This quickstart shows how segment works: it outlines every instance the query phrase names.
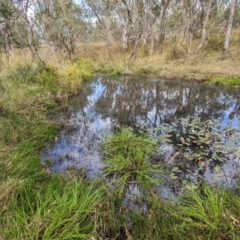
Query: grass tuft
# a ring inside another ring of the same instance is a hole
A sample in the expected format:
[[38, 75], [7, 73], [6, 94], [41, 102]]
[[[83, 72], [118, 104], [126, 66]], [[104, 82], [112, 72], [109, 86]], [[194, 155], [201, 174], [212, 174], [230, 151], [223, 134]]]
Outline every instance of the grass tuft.
[[180, 199], [179, 203], [174, 205], [170, 204], [165, 207], [165, 211], [169, 214], [169, 219], [171, 219], [168, 230], [166, 229], [167, 236], [170, 234], [178, 239], [184, 238], [185, 239], [195, 239], [199, 237], [203, 239], [207, 238], [208, 239], [236, 239], [239, 233], [239, 227], [237, 224], [239, 217], [238, 207], [234, 208], [240, 204], [236, 202], [236, 196], [232, 202], [233, 193], [223, 190], [214, 189], [204, 184], [199, 190], [191, 190], [188, 195]]
[[207, 81], [217, 84], [221, 84], [231, 86], [236, 86], [240, 85], [240, 78], [238, 77], [234, 78], [220, 77], [213, 77], [215, 78], [211, 78]]
[[154, 164], [151, 160], [151, 156], [155, 153], [156, 149], [156, 142], [152, 140], [145, 137], [137, 136], [133, 133], [126, 129], [122, 129], [121, 131], [115, 134], [110, 138], [103, 144], [103, 150], [105, 157], [105, 172], [106, 176], [112, 176], [116, 181], [117, 188], [119, 192], [119, 197], [123, 194], [126, 187], [130, 182], [136, 182], [140, 187], [145, 188], [161, 182], [160, 175], [161, 166], [158, 164]]
[[98, 190], [94, 184], [88, 185], [79, 180], [74, 180], [69, 182], [60, 176], [54, 176], [49, 180], [47, 180], [39, 185], [39, 186], [34, 182], [26, 184], [19, 190], [18, 197], [11, 201], [11, 209], [2, 221], [3, 227], [1, 230], [7, 239], [88, 239], [94, 235], [94, 221], [90, 221], [95, 215], [95, 208], [103, 199], [103, 192], [99, 187]]

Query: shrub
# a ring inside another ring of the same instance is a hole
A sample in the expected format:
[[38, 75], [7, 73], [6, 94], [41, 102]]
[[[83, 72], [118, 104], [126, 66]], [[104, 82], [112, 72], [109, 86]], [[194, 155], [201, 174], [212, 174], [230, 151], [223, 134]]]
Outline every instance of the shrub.
[[207, 43], [205, 49], [206, 47], [206, 51], [207, 50], [219, 51], [223, 49], [224, 39], [219, 33], [214, 33], [208, 38]]
[[78, 61], [68, 66], [64, 74], [64, 78], [65, 78], [71, 82], [71, 81], [82, 80], [86, 80], [90, 78], [94, 72], [95, 70], [93, 63], [90, 60], [86, 59], [81, 59], [83, 60], [78, 60]]
[[121, 70], [119, 68], [115, 68], [111, 73], [112, 76], [119, 76], [121, 74]]
[[35, 64], [27, 63], [23, 63], [25, 64], [19, 64], [14, 68], [9, 70], [8, 75], [7, 73], [7, 78], [9, 78], [12, 80], [19, 81], [23, 83], [32, 83], [36, 82], [36, 75], [38, 74], [39, 70], [39, 66]]
[[179, 43], [176, 36], [172, 38], [171, 41], [169, 49], [167, 49], [166, 54], [166, 59], [169, 60], [176, 60], [180, 59], [185, 55], [185, 51], [182, 45], [180, 44]]
[[36, 82], [37, 82], [45, 88], [51, 91], [52, 92], [57, 92], [59, 83], [58, 82], [59, 76], [57, 70], [53, 67], [49, 65], [47, 65], [41, 68], [36, 76]]

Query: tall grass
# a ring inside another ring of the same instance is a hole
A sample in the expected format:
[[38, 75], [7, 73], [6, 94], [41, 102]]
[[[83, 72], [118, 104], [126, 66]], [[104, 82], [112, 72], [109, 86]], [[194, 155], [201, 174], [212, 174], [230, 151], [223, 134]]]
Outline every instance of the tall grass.
[[119, 197], [123, 194], [127, 185], [131, 182], [135, 182], [142, 188], [146, 188], [153, 185], [161, 182], [160, 176], [161, 170], [161, 165], [155, 163], [151, 161], [151, 157], [152, 157], [156, 150], [156, 143], [152, 140], [145, 137], [137, 136], [128, 129], [123, 129], [114, 135], [110, 138], [102, 145], [105, 159], [105, 172], [106, 176], [111, 176], [116, 183], [117, 188], [119, 192]]
[[49, 179], [45, 180], [40, 185], [33, 181], [29, 184], [26, 184], [19, 190], [18, 197], [11, 200], [11, 208], [1, 221], [2, 231], [7, 239], [88, 239], [94, 236], [94, 228], [95, 208], [103, 199], [103, 192], [100, 188], [96, 188], [94, 184], [89, 185], [79, 180], [74, 180], [70, 182], [60, 176], [54, 176]]
[[179, 204], [168, 204], [164, 209], [170, 217], [168, 221], [169, 229], [165, 229], [165, 234], [174, 236], [174, 239], [195, 239], [199, 238], [204, 239], [237, 239], [240, 233], [239, 230], [239, 198], [231, 192], [220, 189], [214, 189], [204, 184], [200, 190], [193, 190], [187, 195], [179, 200]]
[[[93, 217], [95, 212], [94, 206], [102, 200], [102, 193], [100, 189], [96, 189], [94, 184], [90, 185], [79, 180], [68, 180], [61, 176], [52, 176], [50, 172], [42, 166], [39, 153], [49, 142], [53, 142], [58, 129], [56, 124], [50, 121], [46, 120], [46, 115], [56, 110], [57, 104], [57, 99], [75, 92], [79, 84], [69, 88], [63, 87], [69, 84], [66, 78], [63, 82], [63, 77], [56, 68], [49, 65], [41, 66], [36, 63], [17, 63], [4, 71], [0, 78], [1, 94], [0, 110], [1, 114], [0, 119], [0, 194], [0, 238], [7, 239], [75, 239], [89, 238], [95, 234]], [[80, 82], [92, 73], [86, 69], [82, 69], [86, 74], [78, 75], [79, 79], [73, 81]]]
[[[47, 144], [54, 141], [58, 128], [56, 124], [46, 119], [47, 113], [56, 114], [61, 108], [63, 103], [67, 101], [68, 95], [78, 91], [83, 81], [89, 78], [96, 71], [111, 72], [115, 69], [122, 72], [126, 71], [139, 74], [154, 73], [163, 76], [178, 76], [188, 78], [202, 78], [219, 76], [230, 77], [239, 76], [239, 71], [235, 66], [236, 62], [227, 56], [227, 62], [219, 59], [219, 53], [211, 51], [211, 57], [208, 53], [197, 56], [178, 56], [177, 59], [169, 60], [166, 55], [149, 57], [145, 55], [134, 60], [128, 60], [126, 55], [121, 52], [119, 46], [113, 46], [112, 51], [112, 61], [105, 59], [102, 46], [95, 46], [84, 55], [89, 60], [80, 60], [73, 64], [68, 63], [64, 58], [60, 61], [54, 55], [45, 66], [41, 66], [20, 54], [18, 59], [14, 56], [10, 56], [10, 60], [2, 59], [0, 82], [0, 239], [179, 239], [238, 239], [240, 235], [240, 207], [238, 194], [205, 186], [197, 190], [189, 191], [187, 195], [173, 203], [164, 202], [155, 190], [155, 185], [162, 181], [160, 177], [162, 166], [152, 161], [157, 143], [142, 136], [137, 136], [125, 128], [107, 140], [103, 145], [105, 164], [105, 171], [108, 181], [101, 181], [97, 184], [84, 181], [78, 178], [69, 179], [59, 174], [54, 175], [45, 167], [41, 163], [39, 153]], [[125, 204], [123, 200], [127, 193], [128, 185], [133, 183], [138, 186], [142, 194], [134, 200], [133, 207]], [[230, 56], [234, 59], [238, 56], [234, 53]], [[136, 212], [135, 204], [139, 207]], [[210, 64], [213, 60], [214, 66]]]

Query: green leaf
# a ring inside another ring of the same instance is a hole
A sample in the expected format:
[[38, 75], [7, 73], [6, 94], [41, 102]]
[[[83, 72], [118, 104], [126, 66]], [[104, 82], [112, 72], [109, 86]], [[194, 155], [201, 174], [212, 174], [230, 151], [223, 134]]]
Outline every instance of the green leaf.
[[192, 185], [186, 185], [186, 189], [192, 191], [190, 190], [195, 190], [199, 187], [196, 185], [190, 184]]
[[183, 137], [180, 137], [181, 142], [184, 143], [185, 143], [185, 141]]
[[180, 169], [177, 167], [175, 167], [171, 169], [172, 172], [176, 172]]
[[215, 172], [217, 172], [217, 174], [220, 170], [220, 169], [219, 165], [218, 165], [214, 167]]

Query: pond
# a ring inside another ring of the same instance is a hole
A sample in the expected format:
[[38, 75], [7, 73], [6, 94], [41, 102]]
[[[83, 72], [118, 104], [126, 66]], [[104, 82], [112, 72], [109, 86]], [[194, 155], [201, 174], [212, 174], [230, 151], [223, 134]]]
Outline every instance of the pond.
[[[99, 151], [99, 143], [104, 140], [112, 130], [125, 126], [135, 126], [136, 124], [143, 124], [148, 129], [156, 127], [164, 123], [170, 123], [182, 118], [198, 117], [203, 120], [208, 120], [221, 119], [221, 123], [222, 127], [230, 125], [236, 129], [240, 129], [240, 89], [234, 88], [228, 88], [204, 83], [175, 80], [165, 80], [153, 77], [136, 77], [124, 76], [120, 77], [104, 76], [98, 76], [86, 84], [77, 96], [72, 97], [70, 100], [68, 113], [62, 119], [66, 126], [56, 139], [55, 143], [47, 148], [42, 154], [43, 161], [51, 161], [51, 171], [64, 172], [70, 174], [77, 169], [83, 174], [91, 179], [102, 175], [102, 160]], [[219, 177], [221, 183], [227, 182], [230, 187], [234, 184], [238, 178], [239, 164], [239, 159], [234, 157], [229, 160], [224, 166], [221, 166], [224, 176]], [[161, 148], [166, 161], [171, 159], [175, 151], [173, 145], [167, 144]], [[214, 183], [214, 178], [216, 178], [216, 173], [208, 169], [205, 173], [204, 178], [210, 183]]]

